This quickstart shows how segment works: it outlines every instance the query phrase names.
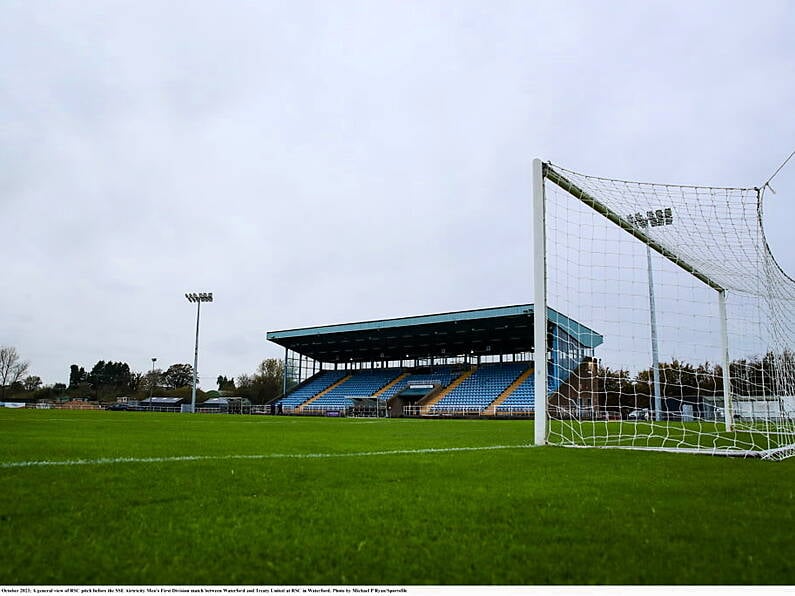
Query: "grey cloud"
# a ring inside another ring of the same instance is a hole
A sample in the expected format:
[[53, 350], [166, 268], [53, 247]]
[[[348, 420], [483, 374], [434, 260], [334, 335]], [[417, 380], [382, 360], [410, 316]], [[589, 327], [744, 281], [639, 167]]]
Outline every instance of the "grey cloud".
[[[687, 6], [667, 3], [507, 2], [496, 5], [474, 2], [221, 3], [87, 2], [65, 5], [7, 2], [0, 33], [0, 236], [14, 252], [0, 297], [0, 342], [15, 345], [45, 382], [65, 381], [72, 360], [90, 367], [98, 358], [124, 360], [144, 371], [153, 355], [165, 363], [191, 361], [194, 309], [182, 298], [185, 291], [213, 290], [217, 299], [203, 311], [200, 369], [205, 380], [252, 370], [259, 359], [280, 354], [264, 340], [265, 330], [530, 301], [530, 159], [539, 156], [594, 175], [676, 182], [742, 185], [761, 183], [793, 148], [793, 15], [788, 3], [703, 2]], [[781, 173], [767, 208], [768, 238], [783, 267], [795, 272], [795, 254], [789, 241], [795, 168]]]

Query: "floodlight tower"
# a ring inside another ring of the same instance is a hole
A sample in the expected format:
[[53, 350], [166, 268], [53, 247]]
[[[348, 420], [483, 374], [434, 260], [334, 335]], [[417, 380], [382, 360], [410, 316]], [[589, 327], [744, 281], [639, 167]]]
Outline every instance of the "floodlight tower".
[[150, 401], [150, 408], [153, 404], [153, 391], [155, 379], [155, 363], [157, 360], [156, 356], [151, 358], [152, 364], [152, 375], [150, 381], [150, 393], [149, 397]]
[[[650, 310], [651, 345], [653, 366], [654, 419], [662, 422], [662, 402], [659, 357], [657, 323], [651, 248], [647, 243], [646, 247], [649, 302]], [[673, 224], [673, 210], [669, 207], [653, 211], [648, 211], [645, 218], [638, 213], [634, 220], [636, 224], [644, 228], [648, 226], [653, 227], [661, 227]]]
[[[649, 304], [651, 339], [653, 387], [653, 418], [657, 421], [662, 421], [662, 402], [658, 342], [657, 322], [651, 247], [647, 242], [646, 247]], [[645, 215], [641, 213], [631, 214], [627, 217], [628, 221], [636, 227], [641, 229], [645, 236], [645, 230], [650, 227], [662, 227], [674, 224], [673, 210], [670, 206], [659, 209], [647, 211]]]
[[197, 316], [196, 329], [195, 344], [192, 388], [191, 413], [195, 413], [196, 392], [197, 378], [198, 354], [199, 323], [200, 317], [200, 306], [202, 302], [213, 302], [213, 296], [212, 292], [208, 293], [201, 292], [203, 293], [186, 293], [185, 296], [188, 301], [197, 304]]
[[654, 289], [653, 273], [651, 249], [646, 245], [649, 298], [650, 309], [651, 343], [653, 366], [652, 370], [653, 374], [654, 414], [654, 418], [657, 422], [662, 420], [662, 402], [660, 376], [657, 326], [656, 309]]

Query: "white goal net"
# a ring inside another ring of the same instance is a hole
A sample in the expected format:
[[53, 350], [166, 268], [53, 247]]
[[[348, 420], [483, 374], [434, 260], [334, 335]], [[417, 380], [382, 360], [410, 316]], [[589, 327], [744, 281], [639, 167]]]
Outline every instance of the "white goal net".
[[[546, 385], [548, 398], [537, 402], [536, 442], [560, 445], [662, 449], [781, 459], [795, 455], [795, 281], [782, 271], [769, 251], [762, 226], [763, 190], [752, 188], [724, 188], [642, 183], [588, 176], [536, 160], [535, 165], [534, 212], [535, 252], [534, 259], [536, 344], [547, 344], [547, 367], [535, 366], [536, 388]], [[538, 332], [548, 328], [548, 312], [561, 312], [603, 336], [594, 356], [571, 364], [564, 338]]]

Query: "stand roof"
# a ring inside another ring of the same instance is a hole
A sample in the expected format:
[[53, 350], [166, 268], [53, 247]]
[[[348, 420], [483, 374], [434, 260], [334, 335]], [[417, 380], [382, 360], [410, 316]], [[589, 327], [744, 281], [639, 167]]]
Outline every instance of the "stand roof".
[[[446, 356], [450, 357], [468, 354], [480, 355], [521, 353], [533, 350], [533, 304], [528, 304], [361, 322], [267, 332], [267, 339], [290, 350], [322, 362], [350, 362], [383, 361]], [[602, 335], [549, 308], [548, 317], [550, 324], [564, 331], [583, 348], [594, 348], [603, 342]]]

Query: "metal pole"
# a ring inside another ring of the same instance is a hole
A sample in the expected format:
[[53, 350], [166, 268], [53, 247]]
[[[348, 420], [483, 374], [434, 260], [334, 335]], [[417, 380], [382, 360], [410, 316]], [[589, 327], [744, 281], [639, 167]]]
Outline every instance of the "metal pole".
[[283, 392], [282, 397], [286, 396], [287, 388], [287, 378], [288, 356], [288, 351], [289, 351], [287, 347], [285, 347], [285, 351], [283, 371]]
[[534, 428], [536, 445], [545, 445], [547, 440], [547, 354], [546, 337], [547, 333], [546, 274], [545, 202], [544, 191], [544, 168], [540, 159], [534, 159], [533, 164], [533, 264], [534, 294], [534, 312], [533, 316], [535, 361], [534, 365], [535, 389]]
[[150, 385], [150, 397], [149, 395], [150, 403], [150, 407], [154, 406], [152, 400], [153, 396], [153, 392], [155, 377], [155, 363], [157, 359], [156, 357], [151, 358], [152, 362], [152, 375]]
[[197, 316], [196, 327], [195, 350], [194, 355], [193, 378], [192, 390], [191, 409], [191, 413], [196, 413], [196, 395], [197, 377], [198, 355], [199, 324], [200, 316], [200, 310], [201, 300], [197, 300]]
[[662, 401], [660, 379], [657, 327], [654, 289], [653, 284], [653, 275], [651, 249], [647, 244], [647, 262], [650, 312], [651, 334], [651, 343], [653, 366], [653, 379], [654, 401], [655, 421], [662, 421]]
[[202, 301], [213, 302], [213, 296], [212, 292], [207, 293], [201, 292], [199, 293], [186, 293], [185, 296], [188, 301], [197, 303], [197, 309], [196, 330], [193, 372], [192, 395], [190, 413], [196, 413], [196, 394], [198, 363], [198, 348], [199, 334], [200, 312], [200, 305]]
[[726, 301], [726, 290], [718, 291], [721, 341], [721, 351], [723, 374], [723, 391], [724, 413], [724, 421], [727, 433], [732, 431], [733, 421], [733, 416], [731, 400], [730, 369], [728, 339]]

